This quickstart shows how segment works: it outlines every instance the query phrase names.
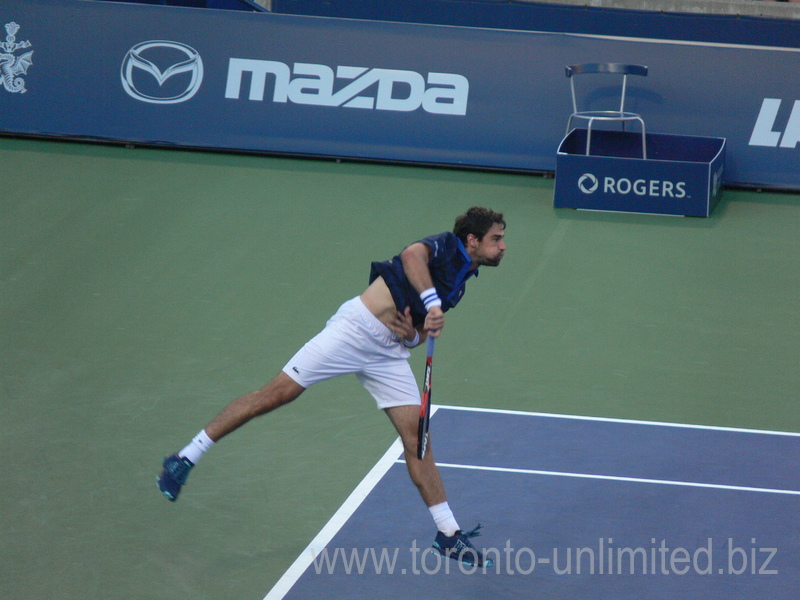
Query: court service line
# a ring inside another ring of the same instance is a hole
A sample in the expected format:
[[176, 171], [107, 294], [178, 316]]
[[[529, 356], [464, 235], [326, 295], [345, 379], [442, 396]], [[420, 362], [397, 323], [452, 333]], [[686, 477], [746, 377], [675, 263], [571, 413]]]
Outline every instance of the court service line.
[[[790, 490], [741, 486], [673, 480], [666, 480], [617, 476], [613, 476], [553, 471], [469, 465], [436, 462], [439, 468], [449, 468], [524, 474], [578, 478], [625, 482], [679, 486], [765, 493], [792, 495], [800, 496], [800, 490]], [[404, 460], [398, 460], [397, 463], [404, 463]]]
[[437, 408], [448, 410], [471, 412], [479, 412], [517, 416], [526, 416], [546, 418], [576, 420], [638, 425], [644, 425], [658, 427], [667, 427], [737, 433], [742, 433], [796, 437], [800, 437], [800, 433], [796, 432], [731, 427], [680, 423], [603, 417], [550, 413], [534, 412], [499, 409], [433, 404], [432, 410]]

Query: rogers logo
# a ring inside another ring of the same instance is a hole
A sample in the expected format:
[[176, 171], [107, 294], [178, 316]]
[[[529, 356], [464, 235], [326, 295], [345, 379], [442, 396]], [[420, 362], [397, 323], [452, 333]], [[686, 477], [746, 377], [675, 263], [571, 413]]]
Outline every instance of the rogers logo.
[[581, 191], [585, 194], [590, 194], [594, 192], [598, 189], [599, 183], [597, 177], [590, 173], [586, 173], [581, 176], [578, 180], [578, 186]]
[[203, 80], [203, 62], [198, 52], [190, 46], [178, 42], [159, 40], [152, 40], [139, 43], [131, 48], [126, 54], [122, 62], [121, 73], [122, 86], [128, 95], [139, 101], [155, 104], [173, 104], [187, 101], [197, 93]]
[[[681, 181], [677, 182], [652, 179], [648, 180], [642, 179], [615, 178], [606, 176], [602, 178], [602, 194], [622, 195], [630, 195], [681, 199], [687, 196], [686, 182]], [[586, 173], [579, 177], [577, 184], [581, 192], [588, 195], [597, 191], [600, 186], [600, 179], [591, 173]]]

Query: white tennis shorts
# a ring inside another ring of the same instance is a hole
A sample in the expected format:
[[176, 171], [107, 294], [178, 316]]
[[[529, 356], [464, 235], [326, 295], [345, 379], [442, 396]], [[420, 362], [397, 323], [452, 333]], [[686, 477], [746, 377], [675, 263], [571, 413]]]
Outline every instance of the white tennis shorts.
[[282, 370], [305, 389], [316, 383], [344, 374], [354, 374], [365, 388], [375, 399], [380, 409], [398, 406], [420, 404], [420, 392], [408, 360], [410, 353], [397, 336], [368, 310], [360, 298], [356, 297], [344, 303], [326, 325], [325, 329], [303, 346]]

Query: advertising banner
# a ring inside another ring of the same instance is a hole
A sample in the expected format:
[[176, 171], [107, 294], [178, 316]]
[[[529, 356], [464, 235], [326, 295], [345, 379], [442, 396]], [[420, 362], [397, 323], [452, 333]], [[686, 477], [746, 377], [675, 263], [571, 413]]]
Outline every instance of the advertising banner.
[[720, 200], [724, 178], [725, 140], [720, 138], [647, 134], [647, 158], [643, 160], [641, 138], [639, 133], [615, 131], [597, 131], [593, 133], [591, 154], [587, 154], [586, 130], [574, 129], [563, 141], [558, 152], [554, 194], [554, 206], [583, 209], [703, 217], [709, 217]]
[[629, 85], [629, 105], [647, 121], [648, 132], [726, 138], [726, 183], [800, 189], [800, 91], [795, 77], [800, 49], [621, 38], [381, 22], [73, 0], [4, 0], [0, 7], [0, 132], [218, 149], [553, 172], [571, 106], [564, 65], [582, 62], [611, 61], [648, 64], [649, 76]]

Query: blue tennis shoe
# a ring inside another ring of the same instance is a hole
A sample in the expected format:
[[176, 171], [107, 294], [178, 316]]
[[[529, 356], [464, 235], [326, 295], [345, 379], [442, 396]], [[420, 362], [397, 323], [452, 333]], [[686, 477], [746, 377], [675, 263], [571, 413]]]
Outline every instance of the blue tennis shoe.
[[445, 558], [450, 558], [458, 561], [463, 564], [471, 567], [475, 566], [479, 568], [490, 568], [494, 565], [494, 561], [485, 558], [482, 553], [475, 548], [469, 539], [480, 535], [479, 530], [481, 526], [479, 523], [476, 527], [469, 531], [458, 530], [452, 537], [445, 536], [443, 532], [438, 532], [432, 547], [433, 550]]
[[182, 487], [186, 482], [190, 471], [194, 464], [186, 458], [182, 458], [175, 454], [164, 459], [163, 464], [163, 471], [156, 479], [159, 488], [163, 495], [172, 502], [176, 501]]

